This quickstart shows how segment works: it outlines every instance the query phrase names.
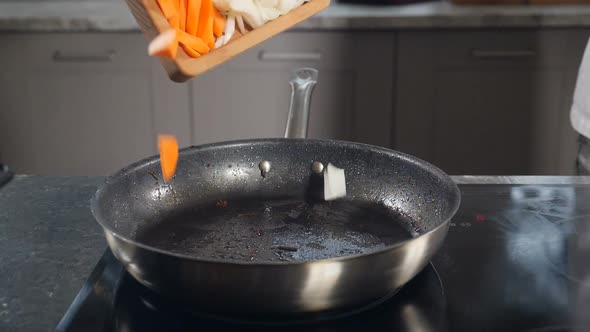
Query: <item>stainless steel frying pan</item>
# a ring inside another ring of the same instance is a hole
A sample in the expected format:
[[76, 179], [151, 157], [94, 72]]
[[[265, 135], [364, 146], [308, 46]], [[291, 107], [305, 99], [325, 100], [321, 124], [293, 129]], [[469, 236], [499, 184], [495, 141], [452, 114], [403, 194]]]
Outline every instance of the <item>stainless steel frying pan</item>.
[[[91, 201], [92, 213], [103, 228], [111, 250], [135, 279], [155, 291], [197, 310], [228, 315], [306, 314], [354, 308], [387, 297], [421, 271], [441, 245], [448, 231], [449, 222], [460, 204], [460, 192], [449, 176], [434, 166], [408, 155], [379, 147], [340, 141], [306, 139], [311, 94], [317, 78], [317, 70], [302, 69], [295, 72], [291, 85], [293, 91], [286, 136], [296, 138], [246, 140], [191, 147], [181, 151], [176, 177], [169, 183], [161, 181], [159, 158], [155, 156], [134, 164], [109, 177]], [[333, 202], [324, 202], [322, 168], [330, 162], [346, 172], [347, 197]]]

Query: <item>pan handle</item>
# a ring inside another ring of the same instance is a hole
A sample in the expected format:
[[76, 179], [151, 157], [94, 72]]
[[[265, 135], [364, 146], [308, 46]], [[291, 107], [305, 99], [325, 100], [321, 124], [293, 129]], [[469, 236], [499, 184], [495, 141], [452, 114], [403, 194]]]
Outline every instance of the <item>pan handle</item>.
[[290, 82], [291, 90], [291, 98], [285, 133], [285, 138], [307, 138], [312, 93], [318, 79], [318, 70], [311, 68], [301, 68], [294, 71], [292, 74]]

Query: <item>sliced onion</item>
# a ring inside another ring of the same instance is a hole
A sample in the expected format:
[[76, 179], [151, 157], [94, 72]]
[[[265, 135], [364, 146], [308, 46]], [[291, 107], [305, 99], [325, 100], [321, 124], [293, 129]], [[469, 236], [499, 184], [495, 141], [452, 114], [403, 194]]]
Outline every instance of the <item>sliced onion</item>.
[[232, 38], [235, 32], [235, 16], [231, 14], [227, 16], [227, 18], [224, 32], [222, 44], [223, 45], [227, 44]]
[[[235, 16], [238, 21], [238, 28], [242, 34], [247, 34], [246, 23], [251, 29], [255, 29], [274, 19], [291, 11], [309, 1], [310, 0], [213, 0], [214, 6], [220, 11]], [[229, 42], [226, 37], [224, 44]]]
[[245, 26], [243, 19], [244, 18], [240, 15], [239, 14], [236, 18], [237, 24], [239, 29], [242, 34], [246, 34], [248, 31]]
[[218, 37], [216, 41], [215, 42], [215, 48], [219, 48], [224, 45], [224, 43], [225, 35], [221, 35], [223, 36]]

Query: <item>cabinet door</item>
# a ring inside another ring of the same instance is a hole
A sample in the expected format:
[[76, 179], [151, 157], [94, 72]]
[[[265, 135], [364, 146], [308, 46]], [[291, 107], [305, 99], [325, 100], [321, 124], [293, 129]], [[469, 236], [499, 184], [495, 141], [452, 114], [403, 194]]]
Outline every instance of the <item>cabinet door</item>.
[[2, 46], [2, 52], [0, 52], [0, 62], [4, 66], [0, 75], [0, 162], [8, 164], [12, 169], [21, 170], [32, 163], [33, 158], [31, 153], [26, 152], [31, 146], [30, 138], [32, 113], [30, 109], [26, 107], [25, 79], [22, 70], [26, 61], [22, 56], [27, 54], [22, 51], [23, 47], [23, 43], [21, 37], [15, 34], [0, 34], [0, 42]]
[[559, 157], [562, 114], [570, 113], [562, 98], [571, 93], [566, 87], [571, 79], [566, 73], [568, 59], [563, 54], [567, 41], [568, 31], [507, 31], [491, 32], [433, 32], [400, 33], [396, 131], [396, 148], [429, 160], [450, 174], [490, 174], [494, 175], [523, 174], [556, 174], [560, 172]]
[[272, 137], [283, 137], [290, 98], [289, 75], [297, 67], [310, 66], [319, 69], [319, 82], [314, 91], [308, 137], [350, 140], [386, 146], [390, 146], [392, 111], [392, 88], [393, 40], [390, 34], [288, 32], [280, 35], [212, 71], [192, 80], [193, 134], [195, 144], [236, 139]]
[[[3, 87], [9, 87], [8, 95], [1, 98], [15, 104], [2, 109], [2, 125], [3, 139], [0, 148], [4, 161], [20, 173], [60, 175], [107, 175], [135, 161], [157, 153], [155, 138], [157, 132], [166, 132], [179, 135], [182, 145], [190, 144], [190, 128], [187, 124], [190, 117], [188, 110], [188, 87], [173, 86], [145, 52], [146, 43], [142, 34], [37, 34], [18, 36], [23, 56], [17, 66], [19, 75], [14, 84], [10, 82], [1, 82]], [[16, 92], [9, 89], [17, 86]]]

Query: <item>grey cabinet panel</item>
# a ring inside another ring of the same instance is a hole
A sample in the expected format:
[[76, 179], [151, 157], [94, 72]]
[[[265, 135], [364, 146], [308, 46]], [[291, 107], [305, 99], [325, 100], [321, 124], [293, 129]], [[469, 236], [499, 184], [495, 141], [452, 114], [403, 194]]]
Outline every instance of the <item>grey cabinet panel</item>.
[[124, 72], [120, 75], [96, 72], [91, 75], [82, 75], [64, 70], [59, 72], [44, 71], [40, 72], [33, 71], [28, 75], [27, 89], [30, 109], [34, 111], [31, 132], [34, 162], [25, 172], [71, 175], [98, 174], [112, 172], [132, 161], [154, 153], [153, 119], [149, 102], [149, 75], [143, 74], [128, 75]]
[[20, 67], [22, 64], [22, 42], [16, 35], [2, 34], [0, 37], [0, 41], [3, 45], [0, 54], [0, 61], [3, 65], [2, 73], [0, 75], [0, 161], [6, 163], [10, 163], [11, 167], [17, 169], [21, 169], [32, 163], [34, 154], [22, 152], [31, 150], [31, 135], [32, 113], [30, 109], [26, 107], [27, 100], [26, 97], [25, 85], [26, 81]]
[[180, 147], [191, 146], [192, 138], [191, 120], [192, 116], [190, 106], [190, 88], [189, 84], [182, 84], [176, 83], [170, 80], [159, 61], [156, 59], [151, 59], [151, 99], [154, 115], [154, 126], [155, 134], [170, 134], [176, 136]]
[[[67, 36], [63, 35], [37, 36], [29, 37], [29, 48], [32, 60], [26, 76], [27, 107], [33, 112], [31, 133], [34, 162], [24, 172], [33, 173], [67, 175], [108, 174], [135, 160], [154, 153], [153, 112], [150, 102], [151, 78], [147, 70], [149, 61], [145, 56], [127, 57], [140, 48], [139, 40], [129, 35], [116, 36], [84, 35]], [[111, 60], [99, 59], [108, 52], [116, 52]], [[52, 52], [60, 52], [64, 58], [55, 62]]]
[[573, 80], [570, 67], [582, 56], [578, 45], [584, 46], [587, 40], [587, 32], [573, 34], [569, 31], [506, 31], [454, 32], [406, 32], [399, 35], [395, 142], [398, 149], [428, 160], [452, 174], [570, 174], [564, 167], [564, 158], [569, 158], [560, 151], [569, 144], [575, 147], [568, 124], [569, 104], [565, 101], [571, 98]]
[[288, 32], [280, 35], [212, 71], [192, 80], [193, 144], [247, 138], [282, 137], [287, 116], [290, 93], [288, 82], [291, 71], [301, 66], [312, 66], [320, 70], [319, 83], [314, 91], [309, 137], [351, 140], [386, 146], [390, 146], [392, 115], [393, 38], [391, 34], [335, 33], [322, 33]]
[[[480, 30], [464, 30], [466, 31], [443, 32], [429, 32], [432, 56], [436, 67], [476, 68], [487, 67], [519, 68], [560, 65], [564, 63], [564, 56], [563, 52], [566, 42], [565, 34], [557, 30], [540, 31], [528, 30], [506, 30], [500, 31], [494, 30], [490, 31]], [[403, 33], [401, 38], [406, 39], [407, 33]]]
[[[433, 153], [431, 161], [443, 169], [455, 174], [529, 174], [539, 166], [532, 163], [530, 156], [536, 152], [544, 156], [543, 151], [534, 151], [538, 134], [533, 130], [538, 129], [546, 133], [551, 129], [545, 125], [555, 123], [539, 120], [538, 127], [533, 123], [537, 118], [533, 113], [539, 111], [543, 111], [554, 118], [558, 113], [561, 72], [548, 70], [537, 73], [526, 71], [477, 71], [439, 72], [432, 83], [438, 86], [434, 99], [433, 119], [434, 123], [431, 138]], [[543, 145], [549, 149], [554, 149], [555, 140], [550, 140]]]
[[107, 175], [134, 161], [156, 153], [156, 134], [160, 132], [176, 133], [184, 146], [190, 144], [190, 115], [188, 107], [188, 88], [183, 86], [174, 87], [165, 77], [156, 75], [154, 61], [145, 55], [145, 41], [140, 34], [28, 34], [18, 36], [19, 48], [24, 51], [18, 59], [18, 72], [1, 75], [0, 110], [0, 130], [3, 139], [0, 143], [0, 151], [3, 161], [20, 173], [58, 175]]

